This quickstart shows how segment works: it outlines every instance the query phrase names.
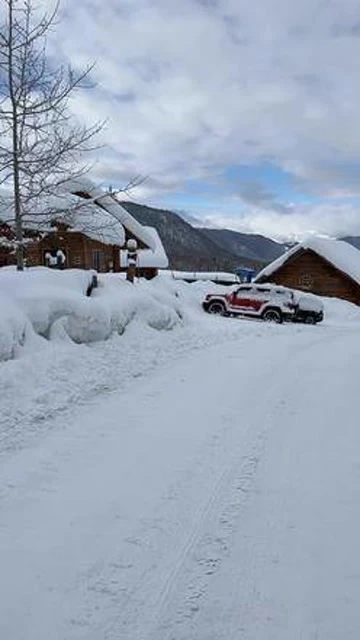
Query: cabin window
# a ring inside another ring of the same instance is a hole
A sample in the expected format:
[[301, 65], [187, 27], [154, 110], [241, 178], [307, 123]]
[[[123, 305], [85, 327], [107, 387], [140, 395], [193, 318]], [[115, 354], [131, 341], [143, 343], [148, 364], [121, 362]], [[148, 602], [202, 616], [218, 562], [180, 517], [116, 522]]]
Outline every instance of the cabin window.
[[100, 250], [93, 250], [92, 255], [92, 266], [94, 270], [100, 271], [103, 269], [104, 261], [104, 251]]
[[81, 264], [81, 256], [77, 255], [75, 256], [74, 256], [72, 261], [74, 266], [80, 266]]

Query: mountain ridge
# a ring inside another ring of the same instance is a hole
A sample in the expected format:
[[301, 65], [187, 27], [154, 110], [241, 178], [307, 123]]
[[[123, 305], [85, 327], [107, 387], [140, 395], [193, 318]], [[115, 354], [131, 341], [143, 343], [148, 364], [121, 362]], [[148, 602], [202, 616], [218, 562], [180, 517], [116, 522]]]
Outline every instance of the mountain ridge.
[[[189, 270], [219, 270], [232, 271], [238, 266], [250, 267], [260, 269], [282, 255], [294, 242], [281, 243], [260, 234], [249, 234], [228, 229], [223, 229], [194, 226], [179, 213], [166, 209], [151, 207], [130, 201], [121, 201], [121, 205], [142, 224], [155, 227], [159, 234], [169, 259], [169, 265], [170, 269]], [[360, 250], [360, 236], [344, 236], [339, 239], [347, 242]]]
[[239, 265], [239, 261], [245, 266], [257, 268], [262, 265], [261, 261], [234, 253], [226, 247], [220, 245], [201, 229], [193, 226], [173, 211], [140, 205], [134, 202], [125, 201], [120, 204], [142, 224], [155, 227], [159, 234], [169, 259], [169, 265], [170, 269], [191, 270], [220, 270], [231, 271]]

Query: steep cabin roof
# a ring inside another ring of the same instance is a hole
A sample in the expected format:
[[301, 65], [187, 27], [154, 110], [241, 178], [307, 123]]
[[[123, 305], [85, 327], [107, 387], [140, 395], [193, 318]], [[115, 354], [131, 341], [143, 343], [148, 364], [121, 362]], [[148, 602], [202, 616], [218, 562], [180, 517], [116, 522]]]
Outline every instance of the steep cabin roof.
[[[147, 268], [167, 268], [169, 263], [163, 245], [156, 229], [152, 227], [144, 226], [135, 219], [120, 203], [116, 198], [114, 194], [104, 192], [89, 181], [82, 180], [81, 182], [77, 182], [70, 186], [71, 193], [78, 196], [86, 201], [90, 200], [102, 210], [107, 212], [120, 223], [125, 230], [126, 230], [144, 246], [138, 253], [138, 263], [140, 267]], [[120, 255], [121, 267], [125, 259], [125, 252], [121, 250]], [[122, 244], [125, 245], [125, 238]]]
[[[78, 232], [91, 239], [107, 245], [124, 246], [125, 242], [125, 230], [121, 223], [107, 212], [94, 204], [79, 200], [79, 198], [71, 194], [63, 194], [48, 201], [49, 214], [36, 213], [33, 217], [29, 215], [23, 220], [24, 231], [43, 236], [53, 232], [58, 224], [63, 224], [68, 232]], [[13, 217], [9, 211], [3, 215], [4, 219], [10, 218], [11, 222], [2, 222], [0, 213], [0, 231], [2, 227], [12, 230], [14, 236], [13, 223]]]
[[79, 232], [91, 239], [102, 243], [106, 245], [114, 245], [120, 247], [124, 245], [125, 241], [125, 231], [120, 222], [106, 212], [92, 203], [79, 203], [73, 198], [67, 198], [68, 209], [63, 215], [57, 216], [53, 214], [47, 225], [41, 224], [41, 231], [48, 231], [53, 230], [54, 219], [58, 222], [65, 222], [69, 233]]
[[257, 275], [255, 279], [256, 282], [264, 282], [267, 277], [271, 276], [276, 272], [291, 259], [304, 250], [310, 250], [322, 258], [355, 283], [360, 286], [360, 251], [345, 241], [317, 237], [315, 238], [310, 238], [298, 244], [261, 270]]

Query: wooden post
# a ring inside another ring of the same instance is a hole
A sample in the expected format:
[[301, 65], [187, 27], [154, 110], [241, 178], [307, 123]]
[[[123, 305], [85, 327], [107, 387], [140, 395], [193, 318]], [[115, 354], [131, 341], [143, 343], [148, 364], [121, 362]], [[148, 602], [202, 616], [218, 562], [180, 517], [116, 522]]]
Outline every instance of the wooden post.
[[137, 259], [137, 243], [135, 239], [129, 239], [127, 242], [127, 265], [126, 280], [133, 283], [136, 275]]

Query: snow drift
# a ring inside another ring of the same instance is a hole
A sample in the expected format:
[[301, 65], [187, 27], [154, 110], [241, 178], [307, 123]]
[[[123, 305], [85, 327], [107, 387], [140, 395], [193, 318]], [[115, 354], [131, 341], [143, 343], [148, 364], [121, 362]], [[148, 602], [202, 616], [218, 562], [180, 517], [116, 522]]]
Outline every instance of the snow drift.
[[26, 316], [18, 306], [7, 296], [0, 291], [0, 360], [6, 360], [15, 356], [16, 348], [24, 344], [26, 335], [31, 330], [31, 326]]
[[[102, 274], [98, 276], [98, 287], [92, 291], [91, 298], [86, 295], [93, 280], [94, 272], [78, 270], [57, 271], [42, 267], [31, 268], [19, 274], [13, 267], [0, 268], [0, 361], [9, 360], [18, 355], [19, 349], [32, 346], [36, 337], [36, 350], [53, 342], [87, 344], [105, 341], [112, 335], [122, 335], [131, 323], [158, 331], [166, 331], [185, 325], [200, 333], [213, 330], [216, 320], [203, 313], [200, 303], [204, 295], [210, 291], [225, 292], [230, 288], [201, 280], [191, 284], [169, 277], [169, 273], [164, 272], [151, 281], [141, 279], [132, 284], [127, 282], [123, 274]], [[335, 324], [357, 321], [360, 317], [360, 309], [352, 304], [337, 300], [323, 299], [325, 308], [325, 322]]]
[[135, 319], [157, 330], [170, 330], [182, 320], [175, 294], [141, 281], [132, 285], [118, 275], [110, 274], [99, 277], [99, 287], [90, 298], [86, 296], [93, 279], [94, 272], [77, 270], [57, 271], [38, 266], [19, 273], [12, 268], [0, 269], [0, 361], [14, 357], [17, 347], [25, 345], [29, 331], [48, 340], [70, 340], [76, 343], [88, 343], [106, 340], [114, 332], [121, 334], [125, 331], [126, 326]]

